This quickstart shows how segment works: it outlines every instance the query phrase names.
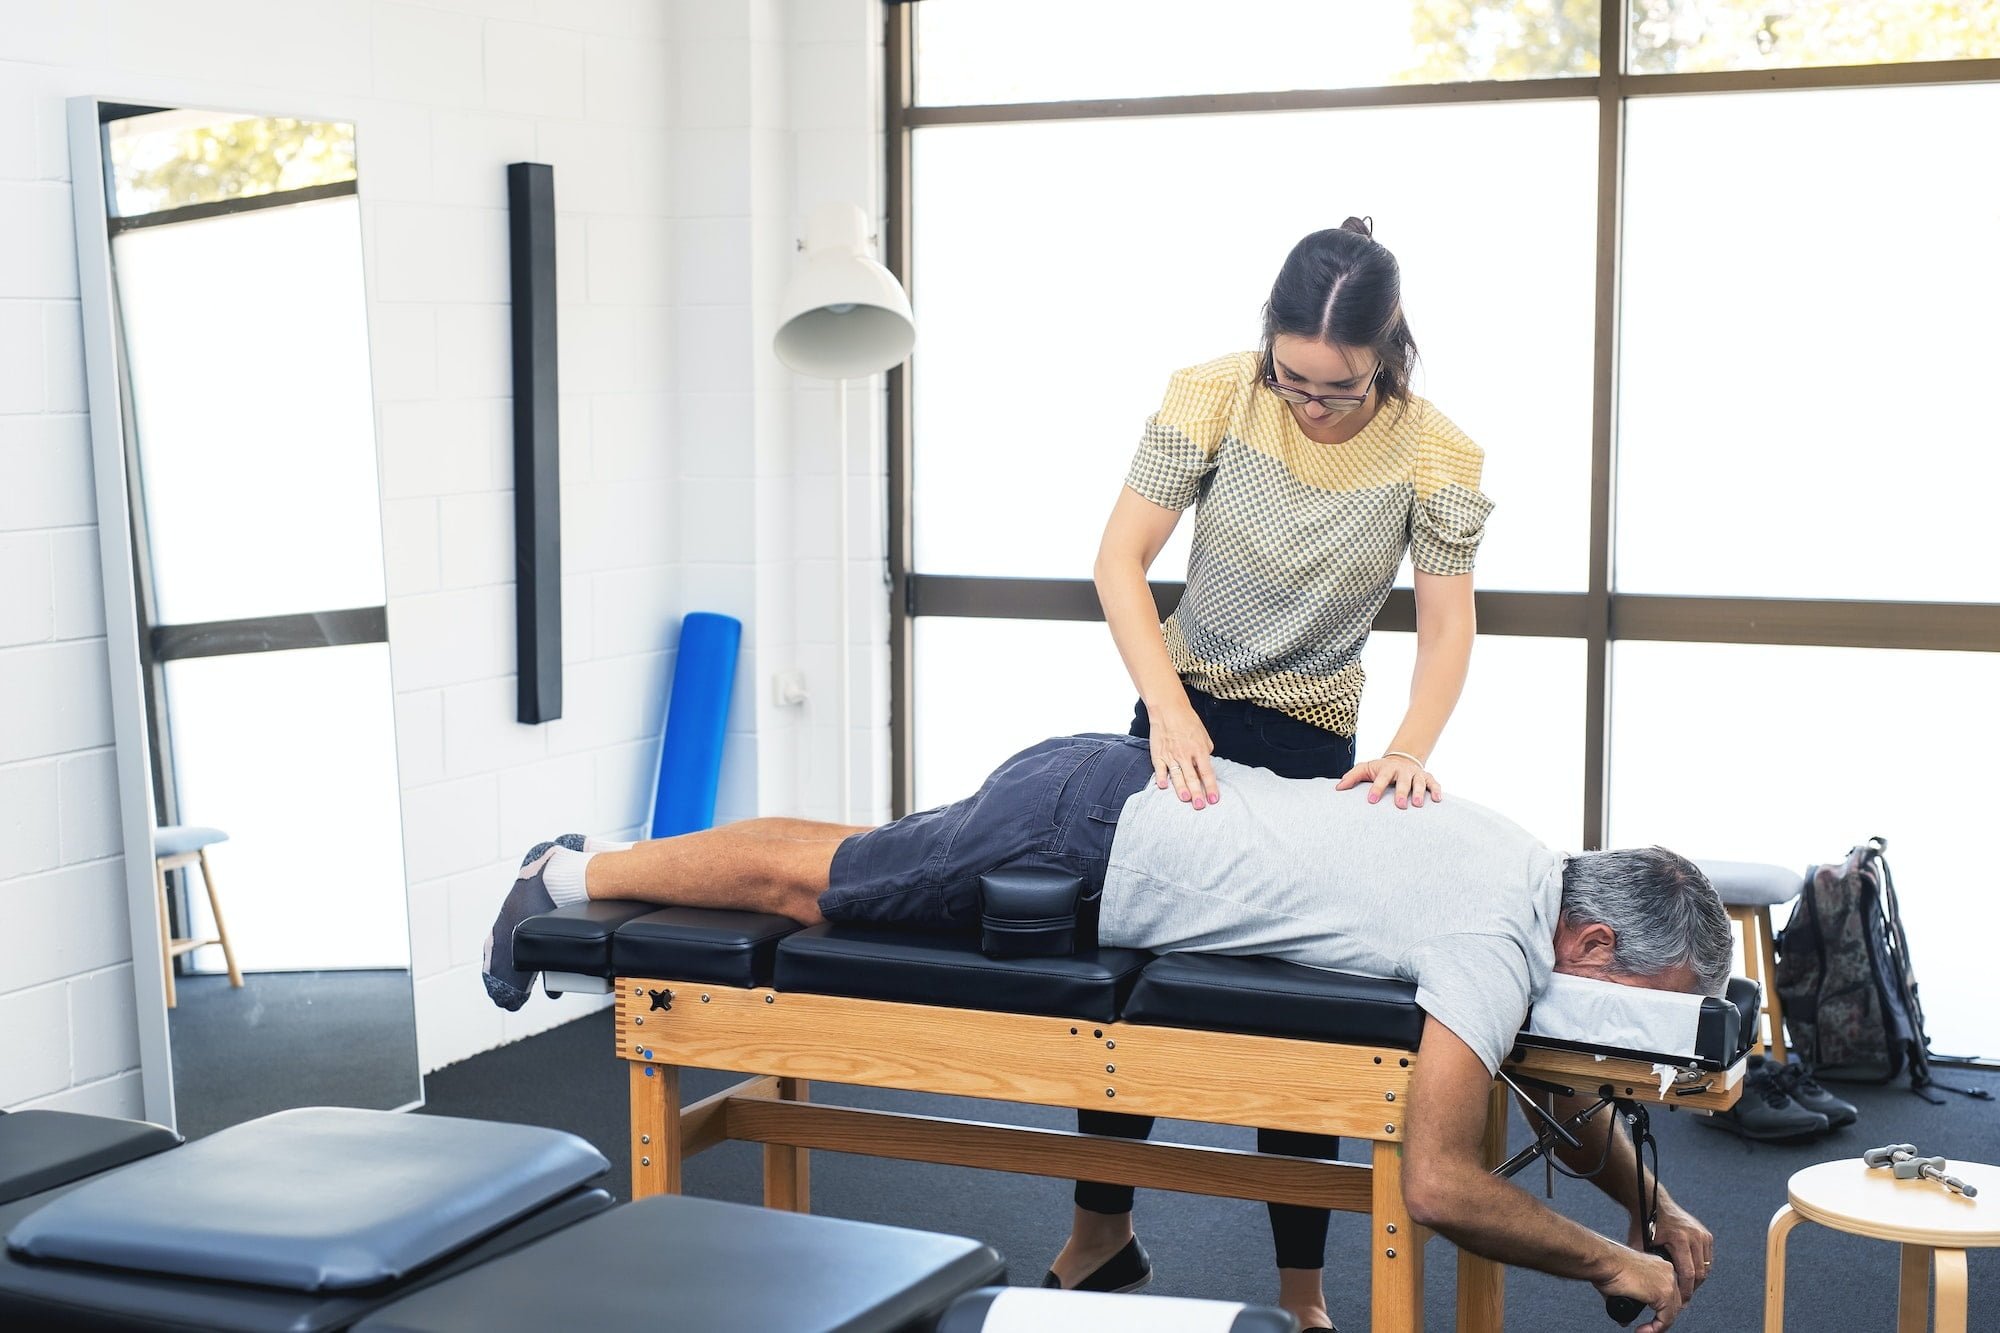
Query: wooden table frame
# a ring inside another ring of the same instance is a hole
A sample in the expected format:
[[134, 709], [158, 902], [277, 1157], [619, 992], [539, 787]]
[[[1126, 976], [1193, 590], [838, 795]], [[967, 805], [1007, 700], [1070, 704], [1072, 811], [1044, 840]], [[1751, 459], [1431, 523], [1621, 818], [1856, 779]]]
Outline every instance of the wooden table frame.
[[[1373, 1222], [1371, 1327], [1379, 1333], [1413, 1333], [1423, 1327], [1424, 1230], [1412, 1222], [1402, 1196], [1402, 1146], [1414, 1052], [1319, 1041], [951, 1008], [648, 978], [619, 978], [615, 984], [617, 1055], [629, 1063], [633, 1196], [679, 1192], [684, 1159], [723, 1141], [763, 1143], [765, 1205], [803, 1212], [809, 1209], [808, 1151], [816, 1149], [1369, 1213]], [[816, 1104], [807, 1100], [811, 1080], [1334, 1135], [1370, 1141], [1370, 1163], [1336, 1162]], [[1713, 1112], [1735, 1104], [1744, 1067], [1687, 1076], [1664, 1097], [1650, 1064], [1536, 1049], [1518, 1064], [1519, 1072], [1554, 1083]], [[1504, 1315], [1504, 1266], [1461, 1250], [1458, 1259], [1458, 1327], [1462, 1333], [1501, 1328]], [[679, 1074], [683, 1066], [746, 1073], [753, 1077], [691, 1105], [682, 1105]], [[1497, 1082], [1489, 1101], [1484, 1153], [1488, 1167], [1500, 1164], [1506, 1137], [1506, 1095]]]

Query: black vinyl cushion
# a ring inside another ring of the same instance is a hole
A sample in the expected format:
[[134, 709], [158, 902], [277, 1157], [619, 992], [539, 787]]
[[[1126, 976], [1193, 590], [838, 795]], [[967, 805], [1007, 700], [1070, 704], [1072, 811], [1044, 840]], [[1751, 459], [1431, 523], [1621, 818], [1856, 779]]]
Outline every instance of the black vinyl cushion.
[[[1762, 1002], [1761, 986], [1747, 978], [1732, 977], [1727, 985], [1727, 1000], [1737, 1013], [1738, 1022], [1734, 1040], [1725, 1045], [1727, 1056], [1725, 1063], [1732, 1063], [1747, 1052], [1755, 1042], [1758, 1029], [1758, 1017]], [[1704, 1041], [1703, 1050], [1708, 1049]]]
[[994, 958], [1068, 955], [1074, 951], [1078, 926], [1078, 909], [1085, 886], [1084, 877], [1051, 867], [1028, 865], [1011, 865], [997, 868], [979, 876], [983, 952]]
[[1126, 1022], [1415, 1049], [1421, 1037], [1424, 1015], [1416, 1004], [1414, 983], [1328, 971], [1278, 959], [1207, 954], [1177, 953], [1162, 955], [1145, 968], [1123, 1012]]
[[671, 1329], [678, 1333], [735, 1333], [739, 1330], [839, 1333], [890, 1333], [927, 1322], [961, 1293], [1003, 1279], [1004, 1264], [993, 1250], [975, 1240], [683, 1196], [661, 1195], [620, 1207], [382, 1310], [358, 1325], [354, 1333], [445, 1333], [499, 1329]]
[[746, 988], [770, 984], [778, 942], [800, 929], [798, 922], [786, 917], [745, 911], [666, 907], [629, 919], [620, 925], [612, 941], [611, 957], [616, 976], [698, 981]]
[[[217, 1333], [309, 1333], [345, 1329], [372, 1310], [612, 1207], [612, 1198], [601, 1189], [580, 1189], [394, 1284], [345, 1291], [303, 1292], [248, 1284], [177, 1277], [25, 1259], [0, 1246], [0, 1328], [26, 1330], [69, 1328]], [[0, 1207], [0, 1234], [31, 1213], [76, 1187], [66, 1186]]]
[[1106, 948], [1080, 950], [1069, 956], [990, 959], [981, 950], [977, 934], [941, 934], [828, 923], [787, 936], [778, 946], [775, 985], [777, 990], [970, 1009], [1076, 1018], [1109, 1023], [1115, 1020], [1150, 954], [1138, 950]]
[[147, 1122], [49, 1110], [28, 1110], [0, 1115], [0, 1204], [9, 1203], [178, 1146], [183, 1138], [173, 1130]]
[[618, 927], [631, 919], [656, 910], [652, 904], [618, 900], [602, 900], [564, 907], [522, 921], [514, 933], [515, 965], [527, 971], [553, 971], [612, 978], [612, 938]]

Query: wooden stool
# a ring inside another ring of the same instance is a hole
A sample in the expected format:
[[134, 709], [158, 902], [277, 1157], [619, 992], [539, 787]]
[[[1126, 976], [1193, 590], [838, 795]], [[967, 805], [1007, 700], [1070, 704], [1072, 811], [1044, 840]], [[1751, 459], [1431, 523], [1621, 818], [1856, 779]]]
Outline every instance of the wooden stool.
[[1761, 996], [1758, 1030], [1753, 1033], [1752, 1053], [1766, 1053], [1763, 1027], [1767, 1020], [1770, 1032], [1768, 1057], [1781, 1064], [1787, 1060], [1781, 1003], [1776, 990], [1775, 934], [1771, 918], [1772, 908], [1794, 900], [1805, 886], [1804, 874], [1768, 864], [1703, 860], [1696, 862], [1715, 887], [1743, 942], [1744, 975], [1759, 984]]
[[[168, 826], [157, 829], [154, 838], [156, 887], [165, 970], [165, 991], [168, 1007], [176, 1007], [177, 999], [173, 959], [205, 945], [219, 944], [223, 952], [232, 988], [241, 988], [244, 983], [233, 952], [205, 847], [227, 840], [229, 835], [215, 828], [199, 826]], [[172, 935], [165, 880], [166, 871], [199, 865], [217, 933], [214, 938], [177, 938]]]
[[1897, 1243], [1902, 1247], [1897, 1333], [1924, 1333], [1932, 1273], [1936, 1280], [1936, 1333], [1964, 1333], [1967, 1326], [1966, 1248], [2000, 1246], [2000, 1168], [1974, 1163], [1949, 1162], [1945, 1170], [1978, 1189], [1978, 1197], [1966, 1198], [1930, 1180], [1896, 1180], [1887, 1168], [1869, 1168], [1856, 1157], [1809, 1167], [1793, 1175], [1788, 1186], [1789, 1203], [1776, 1211], [1768, 1228], [1765, 1333], [1783, 1333], [1785, 1251], [1788, 1234], [1803, 1219], [1841, 1231]]

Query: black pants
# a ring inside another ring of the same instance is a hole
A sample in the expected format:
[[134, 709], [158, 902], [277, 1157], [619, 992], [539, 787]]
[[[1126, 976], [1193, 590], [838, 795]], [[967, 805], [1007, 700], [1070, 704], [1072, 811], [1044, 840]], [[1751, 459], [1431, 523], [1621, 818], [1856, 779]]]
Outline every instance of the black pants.
[[[1216, 756], [1295, 778], [1342, 777], [1355, 762], [1354, 738], [1337, 735], [1262, 706], [1243, 701], [1223, 700], [1189, 689], [1189, 698], [1210, 736]], [[1330, 1213], [1326, 1208], [1267, 1203], [1278, 1267], [1315, 1269], [1323, 1267]], [[1292, 1131], [1259, 1129], [1256, 1146], [1260, 1152], [1332, 1160], [1338, 1156], [1338, 1137]], [[1148, 1139], [1155, 1121], [1152, 1117], [1080, 1109], [1077, 1123], [1082, 1132], [1134, 1139]], [[1133, 1187], [1078, 1181], [1075, 1190], [1075, 1204], [1089, 1211], [1112, 1215], [1130, 1212], [1133, 1206]], [[1150, 737], [1150, 720], [1143, 700], [1136, 707], [1131, 735]]]

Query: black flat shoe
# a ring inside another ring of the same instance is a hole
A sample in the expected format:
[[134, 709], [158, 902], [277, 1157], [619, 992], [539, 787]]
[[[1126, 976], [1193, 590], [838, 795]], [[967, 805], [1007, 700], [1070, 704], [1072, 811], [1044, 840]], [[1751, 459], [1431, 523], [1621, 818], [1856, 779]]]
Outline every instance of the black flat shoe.
[[[1152, 1264], [1136, 1235], [1118, 1252], [1079, 1282], [1071, 1291], [1130, 1293], [1145, 1286], [1153, 1276]], [[1060, 1288], [1062, 1284], [1054, 1272], [1049, 1270], [1041, 1284], [1043, 1288]]]

